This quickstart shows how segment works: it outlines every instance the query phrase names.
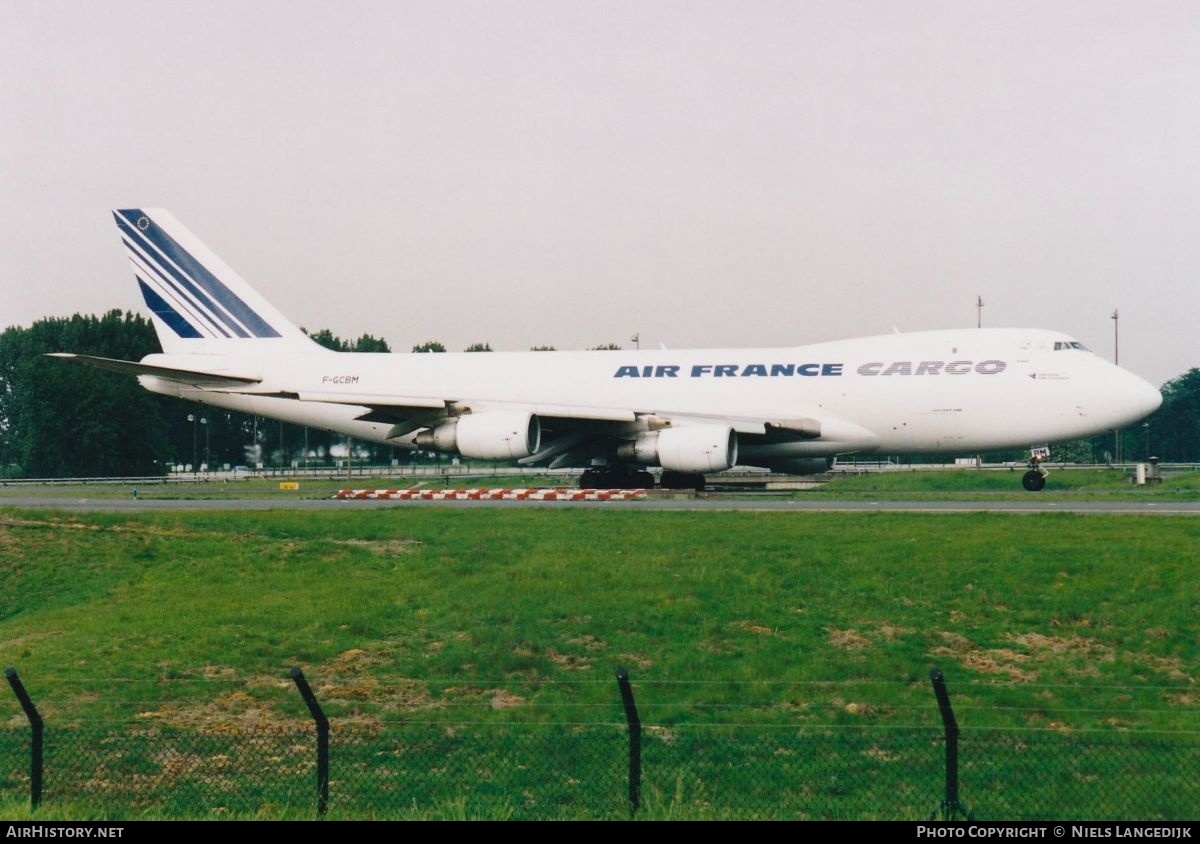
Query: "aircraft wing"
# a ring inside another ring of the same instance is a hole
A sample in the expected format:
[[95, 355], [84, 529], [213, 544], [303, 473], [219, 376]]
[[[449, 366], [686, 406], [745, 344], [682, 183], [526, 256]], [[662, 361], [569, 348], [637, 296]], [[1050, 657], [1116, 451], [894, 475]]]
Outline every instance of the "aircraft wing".
[[[780, 433], [808, 439], [821, 437], [821, 422], [816, 419], [767, 419], [699, 414], [676, 414], [650, 408], [616, 408], [596, 406], [487, 401], [477, 402], [461, 398], [411, 395], [357, 393], [318, 391], [270, 393], [305, 402], [320, 402], [368, 408], [367, 412], [358, 416], [358, 420], [380, 422], [431, 421], [439, 417], [486, 410], [529, 410], [554, 429], [563, 430], [582, 427], [593, 432], [612, 426], [622, 431], [642, 420], [649, 421], [652, 427], [669, 427], [674, 424], [727, 424], [740, 435], [763, 436]], [[50, 353], [49, 356], [123, 374], [154, 376], [212, 391], [263, 395], [254, 386], [264, 381], [260, 376], [244, 373], [178, 368], [72, 353]]]
[[95, 368], [125, 374], [154, 376], [191, 385], [205, 389], [215, 389], [233, 387], [242, 388], [262, 382], [261, 377], [244, 373], [236, 373], [216, 371], [204, 371], [151, 365], [134, 362], [88, 355], [69, 353], [49, 353], [45, 356], [72, 361]]
[[394, 396], [390, 397], [366, 395], [306, 393], [299, 393], [300, 400], [364, 406], [370, 408], [370, 413], [357, 418], [397, 416], [408, 418], [414, 415], [429, 416], [430, 410], [440, 410], [450, 415], [491, 410], [527, 410], [545, 420], [568, 420], [598, 422], [635, 422], [639, 415], [635, 410], [569, 405], [492, 401], [476, 402], [468, 400], [411, 396]]
[[444, 416], [492, 410], [520, 410], [534, 413], [547, 424], [559, 428], [573, 427], [571, 423], [612, 423], [636, 424], [640, 419], [661, 420], [663, 428], [675, 423], [702, 424], [726, 424], [742, 435], [766, 435], [774, 429], [786, 429], [804, 438], [820, 437], [820, 422], [814, 419], [785, 420], [761, 419], [695, 414], [672, 414], [650, 409], [614, 408], [595, 406], [495, 401], [396, 395], [362, 394], [305, 391], [294, 395], [301, 401], [313, 401], [367, 407], [369, 412], [356, 418], [369, 421], [382, 421], [441, 415], [430, 411], [444, 411]]
[[320, 391], [295, 394], [302, 401], [316, 401], [368, 408], [355, 419], [392, 425], [388, 437], [399, 440], [449, 417], [502, 411], [532, 413], [538, 417], [543, 434], [540, 450], [519, 460], [520, 464], [558, 466], [588, 465], [592, 456], [599, 456], [615, 441], [634, 439], [639, 433], [669, 428], [701, 425], [732, 428], [746, 445], [822, 440], [850, 445], [875, 439], [872, 435], [857, 426], [831, 416], [755, 417], [681, 413], [653, 408], [627, 408], [506, 401], [411, 395], [386, 395]]
[[517, 402], [409, 395], [360, 394], [329, 391], [305, 391], [294, 394], [299, 400], [367, 407], [369, 412], [356, 417], [360, 420], [378, 422], [420, 419], [430, 420], [437, 417], [492, 410], [519, 410], [534, 413], [550, 428], [559, 430], [580, 429], [599, 431], [610, 428], [614, 431], [626, 432], [641, 421], [648, 422], [651, 428], [670, 427], [677, 424], [726, 424], [742, 436], [779, 438], [816, 439], [822, 437], [822, 421], [814, 417], [780, 418], [760, 418], [687, 413], [682, 414], [649, 408], [616, 408], [596, 406]]
[[694, 426], [733, 430], [747, 447], [806, 441], [841, 451], [852, 451], [873, 446], [878, 438], [854, 423], [822, 413], [782, 418], [680, 412], [660, 407], [612, 407], [489, 399], [475, 400], [464, 396], [394, 393], [355, 393], [331, 390], [291, 390], [267, 384], [262, 376], [244, 371], [205, 370], [149, 364], [73, 353], [55, 353], [50, 356], [117, 373], [152, 377], [212, 393], [283, 398], [305, 403], [335, 404], [361, 410], [353, 419], [390, 426], [384, 435], [386, 440], [410, 446], [422, 429], [435, 428], [448, 418], [503, 412], [535, 415], [542, 433], [537, 451], [518, 460], [525, 465], [569, 466], [590, 465], [592, 458], [612, 452], [621, 442], [630, 443], [644, 434]]

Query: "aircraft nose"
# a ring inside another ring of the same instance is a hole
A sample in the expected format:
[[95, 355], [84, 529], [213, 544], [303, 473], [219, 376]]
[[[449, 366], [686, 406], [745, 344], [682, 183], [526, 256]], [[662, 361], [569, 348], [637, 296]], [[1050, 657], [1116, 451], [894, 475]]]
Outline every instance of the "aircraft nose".
[[1155, 411], [1161, 406], [1163, 399], [1160, 390], [1148, 382], [1138, 378], [1139, 386], [1139, 390], [1137, 394], [1141, 414], [1145, 416], [1149, 415]]
[[1092, 382], [1087, 406], [1095, 422], [1102, 420], [1107, 428], [1119, 428], [1139, 422], [1159, 408], [1163, 400], [1160, 390], [1133, 373], [1109, 363], [1102, 377]]
[[1126, 372], [1127, 377], [1127, 386], [1122, 392], [1129, 409], [1131, 418], [1135, 420], [1143, 418], [1151, 414], [1161, 406], [1163, 399], [1161, 392], [1150, 383], [1131, 373]]

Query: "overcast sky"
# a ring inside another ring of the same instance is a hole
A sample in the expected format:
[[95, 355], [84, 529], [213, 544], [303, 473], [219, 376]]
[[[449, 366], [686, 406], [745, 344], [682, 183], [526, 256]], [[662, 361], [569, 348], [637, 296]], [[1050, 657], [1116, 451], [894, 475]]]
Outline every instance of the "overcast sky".
[[166, 206], [298, 324], [350, 337], [375, 333], [400, 351], [432, 338], [456, 351], [477, 340], [505, 350], [550, 343], [563, 350], [641, 337], [643, 347], [788, 345], [893, 331], [975, 325], [977, 296], [982, 295], [984, 325], [1059, 328], [1111, 358], [1114, 309], [1120, 309], [1120, 363], [1159, 384], [1200, 363], [1200, 2], [960, 2], [433, 2], [66, 2], [0, 3], [0, 327], [50, 316], [142, 307], [109, 208]]

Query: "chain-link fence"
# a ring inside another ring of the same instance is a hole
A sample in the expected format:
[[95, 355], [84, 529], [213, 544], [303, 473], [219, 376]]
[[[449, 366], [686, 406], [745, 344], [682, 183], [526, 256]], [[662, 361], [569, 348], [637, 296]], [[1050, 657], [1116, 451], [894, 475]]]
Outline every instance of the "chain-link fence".
[[960, 741], [960, 777], [964, 799], [979, 816], [1009, 820], [1194, 820], [1200, 807], [1200, 742], [1193, 737], [1034, 731], [963, 731]]
[[330, 722], [299, 668], [291, 673], [313, 720], [274, 720], [262, 727], [94, 722], [46, 725], [13, 669], [5, 672], [31, 727], [0, 729], [0, 800], [51, 801], [67, 810], [100, 811], [115, 816], [152, 816], [176, 818], [314, 816], [373, 818], [474, 817], [500, 819], [659, 817], [672, 818], [874, 819], [976, 818], [998, 820], [1188, 820], [1200, 804], [1200, 738], [1191, 733], [1165, 734], [1028, 730], [959, 731], [940, 670], [931, 673], [943, 727], [794, 726], [780, 723], [747, 724], [681, 723], [642, 725], [626, 673], [617, 672], [626, 723], [347, 721]]
[[[335, 817], [629, 818], [628, 734], [624, 725], [390, 724], [381, 729], [340, 729], [335, 722], [329, 741], [329, 814]], [[649, 817], [823, 819], [925, 819], [934, 814], [943, 798], [945, 743], [937, 731], [853, 728], [817, 731], [776, 728], [661, 726], [645, 726], [641, 758], [641, 813]], [[121, 814], [178, 817], [310, 816], [316, 814], [316, 758], [313, 726], [217, 732], [87, 725], [46, 729], [44, 804], [100, 808]], [[964, 733], [960, 742], [961, 798], [975, 817], [990, 819], [1190, 819], [1200, 802], [1195, 773], [1200, 767], [1200, 744], [1144, 737], [1101, 738], [1016, 731]], [[7, 728], [0, 732], [0, 786], [11, 799], [29, 793], [29, 732]]]

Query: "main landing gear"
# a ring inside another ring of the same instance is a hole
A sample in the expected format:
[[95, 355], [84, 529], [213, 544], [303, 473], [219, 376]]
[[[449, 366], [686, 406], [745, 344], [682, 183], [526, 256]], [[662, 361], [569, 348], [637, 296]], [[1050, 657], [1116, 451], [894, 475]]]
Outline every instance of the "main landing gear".
[[626, 489], [639, 488], [645, 489], [654, 487], [654, 478], [652, 474], [644, 470], [635, 470], [626, 466], [594, 467], [585, 470], [582, 474], [579, 482], [581, 488], [589, 489], [616, 488]]
[[[579, 483], [581, 488], [632, 488], [649, 489], [655, 486], [654, 476], [650, 472], [621, 465], [615, 466], [595, 466], [587, 469], [582, 473]], [[663, 471], [658, 484], [662, 489], [687, 489], [701, 491], [705, 486], [705, 475], [698, 473]]]
[[1040, 464], [1049, 457], [1049, 448], [1045, 447], [1031, 449], [1031, 457], [1029, 463], [1029, 469], [1022, 477], [1022, 485], [1026, 491], [1040, 491], [1045, 487], [1047, 474]]
[[704, 474], [669, 471], [663, 471], [660, 480], [660, 486], [665, 489], [673, 489], [703, 491], [705, 487], [705, 478]]

